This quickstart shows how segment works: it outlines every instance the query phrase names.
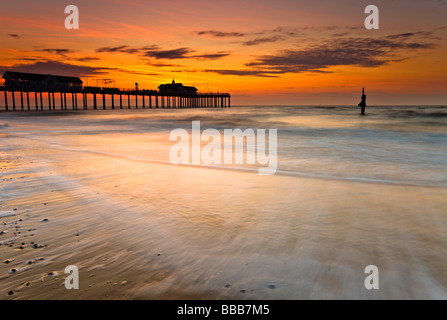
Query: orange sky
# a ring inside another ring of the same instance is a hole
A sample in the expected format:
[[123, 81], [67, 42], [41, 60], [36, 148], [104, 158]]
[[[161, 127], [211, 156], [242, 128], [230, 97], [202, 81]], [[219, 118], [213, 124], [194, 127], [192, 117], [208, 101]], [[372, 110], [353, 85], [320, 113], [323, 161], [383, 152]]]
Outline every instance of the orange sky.
[[[155, 89], [159, 84], [169, 82], [174, 78], [186, 85], [194, 85], [202, 92], [230, 92], [233, 96], [233, 104], [287, 104], [291, 105], [312, 104], [350, 104], [358, 102], [362, 86], [366, 86], [369, 104], [447, 104], [447, 45], [445, 40], [447, 35], [447, 1], [439, 0], [416, 1], [412, 0], [374, 1], [380, 10], [380, 30], [368, 30], [364, 28], [364, 8], [373, 2], [354, 0], [332, 1], [267, 0], [187, 1], [102, 0], [76, 1], [80, 14], [80, 30], [68, 30], [64, 28], [65, 6], [73, 3], [57, 0], [29, 1], [1, 1], [0, 24], [0, 71], [10, 70], [80, 76], [85, 84], [131, 88], [137, 81], [140, 88]], [[113, 84], [104, 79], [116, 80]]]

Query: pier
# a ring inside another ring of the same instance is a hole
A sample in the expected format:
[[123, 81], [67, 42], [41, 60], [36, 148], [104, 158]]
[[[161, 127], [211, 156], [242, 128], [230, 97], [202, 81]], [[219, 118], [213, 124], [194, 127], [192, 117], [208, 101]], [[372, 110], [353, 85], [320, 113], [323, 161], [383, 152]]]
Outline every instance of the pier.
[[52, 89], [48, 88], [31, 88], [0, 86], [0, 107], [0, 111], [25, 111], [32, 110], [36, 111], [51, 110], [103, 110], [126, 109], [179, 108], [231, 108], [231, 96], [227, 93], [206, 93], [186, 94], [176, 93], [168, 94], [159, 92], [155, 90], [131, 90], [112, 88], [93, 87], [73, 88]]

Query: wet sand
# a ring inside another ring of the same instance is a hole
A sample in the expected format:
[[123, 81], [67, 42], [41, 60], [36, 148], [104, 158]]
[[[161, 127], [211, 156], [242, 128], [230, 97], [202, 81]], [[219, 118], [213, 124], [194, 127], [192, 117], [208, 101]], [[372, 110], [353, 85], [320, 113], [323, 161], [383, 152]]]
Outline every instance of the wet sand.
[[[357, 116], [348, 117], [346, 108], [338, 108], [335, 117], [315, 108], [268, 108], [261, 112], [256, 108], [236, 108], [223, 112], [204, 110], [157, 110], [73, 113], [4, 113], [0, 126], [0, 299], [395, 299], [447, 299], [447, 196], [445, 166], [445, 117], [423, 123], [432, 109], [416, 109], [424, 116], [416, 119], [403, 117], [400, 109], [386, 109], [359, 120]], [[178, 127], [191, 128], [191, 120], [202, 119], [203, 126], [219, 128], [246, 126], [256, 128], [271, 124], [279, 127], [279, 175], [261, 176], [247, 168], [214, 168], [172, 165], [168, 163], [170, 129]], [[80, 290], [67, 290], [64, 285], [65, 269], [69, 265], [78, 266], [80, 274]], [[379, 267], [380, 290], [365, 290], [365, 268], [368, 264]]]
[[[447, 205], [444, 189], [345, 182], [284, 176], [261, 177], [253, 173], [164, 165], [91, 154], [78, 158], [72, 151], [48, 150], [39, 145], [39, 150], [12, 150], [2, 156], [1, 165], [0, 272], [0, 293], [4, 299], [447, 299], [447, 242], [445, 209]], [[364, 288], [364, 268], [372, 263], [380, 268], [380, 291], [369, 291]], [[77, 265], [80, 271], [80, 290], [66, 290], [64, 286], [64, 268], [69, 265]], [[45, 152], [58, 152], [58, 161], [48, 161]]]

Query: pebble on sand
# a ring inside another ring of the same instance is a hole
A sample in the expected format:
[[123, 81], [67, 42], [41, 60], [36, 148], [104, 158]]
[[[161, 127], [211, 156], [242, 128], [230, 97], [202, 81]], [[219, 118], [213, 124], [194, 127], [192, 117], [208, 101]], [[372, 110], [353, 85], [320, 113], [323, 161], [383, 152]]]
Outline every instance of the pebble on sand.
[[274, 289], [276, 288], [276, 285], [271, 283], [267, 283], [269, 284], [266, 284], [266, 287], [273, 290]]

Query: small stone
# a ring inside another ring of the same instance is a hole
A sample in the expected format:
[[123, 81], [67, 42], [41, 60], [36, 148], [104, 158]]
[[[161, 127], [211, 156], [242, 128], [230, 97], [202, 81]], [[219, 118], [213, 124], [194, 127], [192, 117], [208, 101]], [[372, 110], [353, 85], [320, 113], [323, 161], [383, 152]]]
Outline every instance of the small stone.
[[10, 296], [14, 294], [14, 290], [13, 292], [12, 290], [8, 292], [9, 297]]
[[246, 293], [246, 290], [240, 290], [241, 293]]
[[46, 218], [41, 220], [43, 222], [48, 222], [50, 220]]
[[123, 286], [127, 285], [128, 282], [126, 281], [122, 281], [121, 284]]
[[14, 268], [9, 271], [11, 273], [16, 273], [17, 271], [18, 270]]
[[225, 287], [226, 288], [230, 288], [232, 286], [230, 284], [226, 284]]

